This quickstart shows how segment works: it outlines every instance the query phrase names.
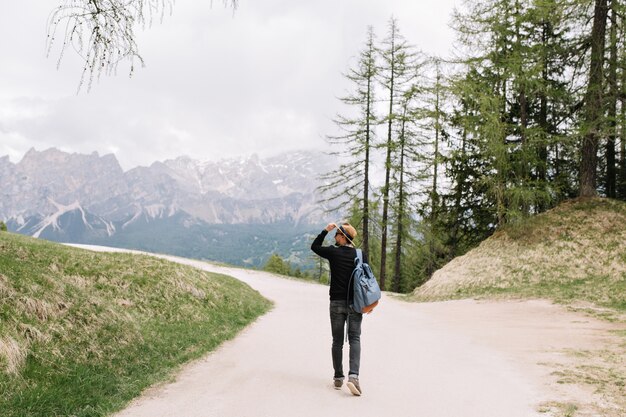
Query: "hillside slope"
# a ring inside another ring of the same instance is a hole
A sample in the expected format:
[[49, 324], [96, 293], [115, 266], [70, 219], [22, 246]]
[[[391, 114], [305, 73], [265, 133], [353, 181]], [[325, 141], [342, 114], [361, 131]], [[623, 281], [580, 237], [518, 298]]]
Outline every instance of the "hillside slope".
[[413, 297], [418, 300], [435, 300], [489, 296], [533, 297], [550, 299], [559, 302], [585, 302], [626, 312], [626, 211], [626, 203], [613, 200], [596, 198], [583, 200], [579, 199], [566, 202], [547, 212], [530, 218], [525, 224], [502, 229], [465, 255], [457, 258], [435, 273], [429, 281], [414, 291]]
[[211, 273], [148, 256], [117, 253], [97, 253], [0, 231], [0, 410], [3, 417], [68, 415], [83, 416], [107, 415], [123, 406], [147, 387], [168, 377], [179, 365], [213, 350], [270, 308], [270, 303], [247, 285], [230, 277]]

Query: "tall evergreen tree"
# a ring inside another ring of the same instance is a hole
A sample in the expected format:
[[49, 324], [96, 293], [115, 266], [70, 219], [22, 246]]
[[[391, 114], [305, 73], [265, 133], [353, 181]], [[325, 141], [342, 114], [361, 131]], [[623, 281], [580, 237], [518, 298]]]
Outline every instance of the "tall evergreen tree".
[[477, 128], [481, 123], [477, 97], [473, 91], [474, 82], [470, 80], [478, 74], [470, 67], [461, 79], [451, 79], [451, 89], [456, 101], [450, 123], [456, 133], [450, 135], [449, 142], [450, 153], [445, 157], [446, 174], [451, 183], [450, 191], [443, 195], [441, 221], [442, 229], [449, 232], [446, 243], [449, 259], [461, 255], [487, 237], [493, 232], [495, 207], [493, 199], [487, 198], [487, 188], [485, 182], [479, 179], [489, 175], [490, 166], [479, 145]]
[[617, 178], [616, 163], [617, 111], [617, 103], [619, 95], [617, 77], [618, 33], [617, 22], [619, 18], [617, 14], [618, 9], [617, 0], [610, 0], [610, 15], [609, 46], [608, 71], [607, 78], [608, 90], [606, 96], [607, 119], [608, 129], [605, 147], [606, 169], [604, 175], [604, 187], [606, 196], [612, 198], [616, 198], [616, 182]]
[[621, 18], [621, 24], [620, 41], [621, 49], [619, 53], [620, 57], [619, 61], [620, 73], [619, 99], [620, 105], [620, 131], [619, 135], [620, 145], [620, 151], [618, 163], [616, 186], [616, 197], [626, 201], [626, 25], [626, 13], [622, 13]]
[[492, 166], [490, 174], [482, 178], [489, 190], [489, 198], [495, 200], [497, 223], [502, 224], [547, 209], [551, 203], [569, 195], [568, 189], [572, 188], [571, 163], [572, 147], [566, 137], [568, 128], [576, 123], [572, 102], [577, 97], [576, 90], [580, 84], [574, 57], [575, 44], [568, 37], [573, 38], [571, 31], [575, 7], [553, 0], [536, 0], [532, 2], [492, 0], [470, 2], [470, 9], [456, 16], [457, 31], [466, 49], [466, 61], [473, 71], [472, 77], [460, 77], [458, 82], [474, 83], [472, 94], [478, 94], [475, 107], [481, 124], [476, 138], [486, 159]]
[[393, 188], [397, 190], [393, 206], [395, 222], [395, 229], [394, 272], [392, 283], [393, 291], [400, 292], [402, 277], [403, 246], [409, 234], [408, 225], [411, 221], [410, 202], [411, 193], [409, 189], [410, 183], [414, 181], [410, 173], [411, 169], [409, 161], [415, 158], [413, 140], [416, 134], [413, 127], [415, 121], [416, 113], [414, 105], [418, 91], [417, 85], [412, 85], [405, 91], [399, 104], [400, 112], [398, 116], [399, 127], [396, 156], [394, 162]]
[[356, 110], [353, 115], [346, 116], [338, 115], [335, 121], [343, 133], [337, 136], [329, 136], [329, 143], [340, 146], [340, 150], [332, 153], [340, 155], [343, 162], [338, 168], [322, 176], [325, 183], [319, 190], [327, 197], [326, 201], [334, 203], [331, 210], [335, 210], [349, 202], [357, 202], [362, 209], [361, 229], [362, 249], [369, 257], [370, 201], [370, 176], [371, 154], [374, 143], [377, 120], [375, 113], [375, 78], [379, 71], [376, 61], [376, 51], [374, 39], [373, 27], [368, 27], [367, 38], [365, 48], [361, 51], [356, 67], [349, 70], [346, 76], [352, 83], [354, 90], [349, 94], [341, 99], [344, 104]]
[[603, 110], [603, 96], [604, 82], [603, 68], [605, 60], [605, 43], [608, 9], [607, 0], [595, 0], [593, 18], [593, 23], [590, 41], [591, 45], [591, 51], [588, 80], [583, 113], [580, 177], [580, 187], [579, 196], [584, 197], [596, 196], [596, 177], [598, 145], [602, 132], [604, 119]]
[[[566, 130], [575, 124], [574, 102], [578, 99], [575, 89], [581, 82], [575, 67], [576, 57], [572, 52], [579, 47], [571, 37], [569, 30], [572, 12], [566, 4], [557, 0], [536, 0], [530, 12], [530, 22], [532, 26], [532, 56], [541, 75], [534, 84], [538, 98], [538, 102], [534, 111], [536, 115], [538, 164], [536, 170], [536, 178], [540, 184], [545, 184], [550, 195], [551, 202], [555, 203], [574, 196], [577, 180], [573, 174], [578, 171], [575, 155], [577, 150], [572, 141], [563, 139], [568, 135], [574, 135]], [[540, 201], [537, 206], [539, 212], [548, 209], [550, 201]]]
[[441, 65], [440, 61], [436, 59], [434, 63], [435, 77], [434, 84], [431, 89], [432, 102], [427, 110], [429, 118], [432, 122], [429, 130], [434, 138], [432, 165], [432, 178], [429, 195], [430, 204], [430, 213], [426, 219], [430, 229], [430, 233], [426, 234], [429, 257], [425, 268], [425, 272], [429, 278], [440, 265], [439, 261], [441, 258], [439, 248], [435, 238], [436, 235], [435, 230], [440, 221], [439, 217], [441, 213], [440, 207], [441, 203], [438, 186], [440, 171], [440, 166], [443, 160], [441, 152], [443, 131], [444, 113], [442, 104], [444, 100], [444, 89], [441, 70]]
[[388, 109], [385, 119], [387, 134], [386, 142], [380, 146], [385, 150], [385, 182], [382, 189], [382, 224], [380, 272], [379, 277], [381, 289], [386, 287], [387, 255], [389, 216], [389, 209], [391, 197], [391, 187], [392, 163], [397, 147], [398, 140], [397, 135], [398, 130], [396, 126], [400, 119], [398, 115], [400, 111], [398, 104], [403, 94], [416, 76], [415, 67], [415, 54], [410, 46], [400, 33], [396, 18], [391, 18], [388, 25], [388, 32], [387, 37], [383, 42], [380, 53], [382, 60], [380, 76], [381, 84], [386, 97]]

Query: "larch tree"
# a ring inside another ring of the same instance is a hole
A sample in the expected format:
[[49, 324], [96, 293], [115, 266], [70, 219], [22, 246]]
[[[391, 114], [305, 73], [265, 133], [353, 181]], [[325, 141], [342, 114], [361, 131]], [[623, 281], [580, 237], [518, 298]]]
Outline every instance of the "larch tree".
[[618, 199], [626, 200], [626, 13], [623, 13], [620, 20], [621, 24], [620, 39], [621, 51], [619, 52], [620, 82], [619, 90], [620, 116], [620, 154], [618, 163], [616, 187], [616, 195]]
[[375, 39], [372, 27], [368, 27], [365, 47], [361, 52], [355, 68], [349, 69], [346, 75], [352, 86], [352, 91], [340, 99], [353, 112], [348, 115], [338, 115], [334, 121], [340, 130], [341, 134], [328, 137], [329, 143], [340, 148], [332, 154], [339, 155], [342, 162], [337, 169], [325, 174], [321, 178], [324, 184], [318, 188], [325, 197], [325, 202], [331, 203], [330, 210], [335, 211], [347, 204], [356, 202], [361, 208], [362, 217], [360, 223], [361, 227], [361, 245], [364, 252], [369, 256], [370, 212], [370, 175], [371, 155], [375, 138], [375, 127], [378, 122], [375, 113], [375, 80], [379, 70], [376, 61]]
[[387, 254], [389, 218], [389, 210], [391, 198], [391, 180], [393, 155], [397, 150], [398, 139], [397, 134], [398, 130], [396, 127], [400, 120], [399, 114], [401, 110], [398, 105], [404, 93], [416, 77], [415, 64], [415, 53], [412, 48], [400, 33], [396, 18], [391, 18], [388, 25], [388, 33], [380, 49], [381, 62], [379, 78], [387, 104], [387, 110], [384, 120], [386, 124], [386, 141], [379, 146], [385, 151], [385, 181], [381, 192], [383, 205], [382, 210], [381, 258], [379, 279], [381, 288], [385, 288], [387, 271]]
[[596, 185], [598, 158], [598, 145], [602, 132], [605, 119], [603, 112], [604, 106], [603, 94], [604, 84], [605, 44], [608, 9], [607, 0], [595, 0], [593, 18], [593, 23], [590, 40], [591, 46], [591, 52], [587, 85], [583, 115], [580, 174], [580, 185], [579, 196], [584, 197], [592, 197], [597, 195]]
[[610, 23], [609, 38], [609, 44], [608, 71], [606, 79], [608, 85], [606, 97], [607, 121], [607, 136], [605, 146], [606, 169], [604, 175], [604, 189], [607, 197], [612, 198], [616, 198], [616, 150], [615, 146], [616, 142], [618, 86], [617, 81], [617, 27], [616, 23], [618, 18], [616, 0], [610, 0], [610, 15], [608, 19]]
[[392, 290], [400, 293], [403, 273], [402, 268], [403, 261], [404, 245], [410, 234], [408, 227], [412, 220], [411, 199], [412, 194], [410, 190], [411, 185], [415, 183], [412, 173], [411, 161], [416, 159], [414, 141], [417, 134], [415, 126], [416, 116], [416, 101], [419, 90], [417, 85], [411, 85], [403, 94], [399, 102], [397, 151], [393, 162], [393, 179], [391, 183], [396, 192], [392, 208], [394, 212], [394, 225], [395, 237], [394, 262], [392, 282]]
[[427, 191], [421, 212], [424, 229], [429, 229], [428, 233], [424, 233], [424, 250], [427, 254], [424, 268], [426, 276], [430, 277], [442, 264], [441, 244], [437, 241], [443, 240], [443, 235], [436, 230], [441, 222], [442, 209], [441, 211], [440, 179], [443, 173], [442, 165], [444, 160], [442, 151], [443, 141], [447, 135], [444, 129], [447, 117], [444, 108], [447, 98], [445, 82], [442, 72], [442, 61], [436, 58], [432, 62], [434, 76], [426, 90], [422, 115], [422, 128], [424, 132], [423, 136], [428, 139], [420, 144], [421, 152], [418, 151], [417, 156], [423, 163], [418, 181], [423, 178], [429, 181], [429, 184], [424, 184], [423, 188]]

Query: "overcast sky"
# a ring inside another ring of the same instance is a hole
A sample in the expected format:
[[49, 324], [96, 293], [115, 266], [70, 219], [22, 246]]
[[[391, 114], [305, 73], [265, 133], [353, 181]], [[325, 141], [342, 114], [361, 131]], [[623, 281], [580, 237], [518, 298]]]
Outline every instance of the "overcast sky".
[[212, 160], [256, 153], [263, 157], [289, 150], [326, 148], [325, 136], [334, 132], [332, 119], [342, 108], [338, 99], [349, 87], [342, 75], [354, 62], [365, 41], [367, 26], [372, 25], [379, 40], [386, 37], [388, 18], [395, 16], [406, 39], [426, 53], [448, 56], [455, 36], [448, 25], [455, 0], [241, 0], [235, 14], [219, 0], [200, 0], [176, 0], [172, 14], [145, 30], [138, 29], [138, 46], [147, 66], [128, 78], [128, 65], [120, 64], [117, 75], [95, 81], [90, 92], [84, 88], [76, 95], [83, 63], [68, 49], [57, 71], [58, 49], [46, 59], [46, 26], [48, 15], [58, 0], [0, 0], [0, 156], [9, 155], [11, 162], [18, 162], [30, 147], [41, 151], [53, 146], [68, 152], [115, 154], [124, 169], [185, 155], [202, 160]]

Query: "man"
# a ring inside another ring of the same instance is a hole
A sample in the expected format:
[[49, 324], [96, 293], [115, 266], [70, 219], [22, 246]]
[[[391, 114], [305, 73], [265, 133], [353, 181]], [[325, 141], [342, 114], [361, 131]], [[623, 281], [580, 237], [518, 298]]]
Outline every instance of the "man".
[[[353, 290], [350, 279], [355, 266], [354, 261], [357, 255], [353, 243], [357, 233], [354, 227], [347, 223], [338, 226], [331, 222], [316, 238], [313, 242], [311, 248], [313, 252], [329, 261], [330, 267], [330, 316], [332, 336], [332, 358], [334, 370], [334, 389], [341, 389], [344, 379], [342, 355], [343, 351], [344, 333], [346, 322], [348, 330], [348, 339], [350, 347], [349, 358], [349, 370], [347, 386], [353, 395], [360, 396], [362, 392], [359, 382], [360, 352], [361, 350], [360, 341], [362, 314], [353, 311], [349, 306], [353, 296]], [[334, 237], [336, 246], [322, 246], [325, 237], [332, 229], [337, 229]], [[368, 261], [364, 253], [364, 262]]]

